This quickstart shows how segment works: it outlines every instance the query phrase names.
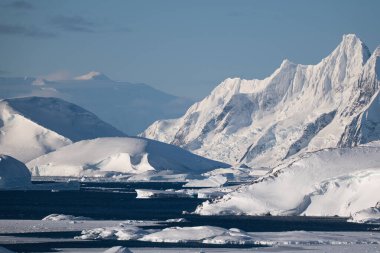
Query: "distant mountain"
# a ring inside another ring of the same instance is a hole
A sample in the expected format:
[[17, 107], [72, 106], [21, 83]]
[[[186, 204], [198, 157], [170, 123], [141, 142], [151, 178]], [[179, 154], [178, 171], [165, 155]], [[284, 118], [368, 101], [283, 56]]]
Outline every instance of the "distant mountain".
[[48, 154], [42, 156], [30, 161], [27, 165], [34, 176], [66, 176], [79, 177], [83, 176], [98, 177], [107, 177], [121, 174], [138, 175], [143, 175], [138, 180], [169, 180], [173, 177], [182, 181], [189, 177], [197, 177], [201, 174], [216, 168], [229, 167], [226, 164], [210, 160], [193, 154], [176, 146], [142, 138], [136, 137], [115, 137], [113, 138], [99, 138], [91, 140], [85, 140], [68, 145]]
[[26, 97], [24, 98], [10, 99], [0, 100], [0, 149], [2, 154], [10, 155], [24, 162], [25, 162], [69, 144], [76, 141], [101, 137], [127, 136], [117, 129], [101, 120], [96, 116], [80, 107], [57, 98], [33, 97]]
[[92, 71], [88, 73], [74, 78], [74, 80], [104, 80], [111, 80], [104, 74], [96, 71]]
[[142, 136], [177, 145], [200, 155], [232, 164], [246, 164], [252, 167], [273, 167], [284, 160], [304, 153], [318, 150], [323, 148], [350, 147], [380, 139], [380, 47], [372, 55], [362, 41], [356, 35], [344, 35], [342, 41], [332, 53], [316, 65], [301, 65], [285, 60], [273, 74], [262, 80], [227, 79], [214, 89], [211, 94], [201, 101], [193, 105], [181, 118], [169, 120], [159, 120], [146, 129]]
[[190, 99], [177, 97], [155, 89], [145, 84], [136, 84], [125, 82], [117, 82], [110, 79], [105, 75], [98, 72], [93, 71], [84, 75], [76, 77], [74, 80], [54, 81], [49, 81], [39, 78], [16, 78], [0, 77], [0, 98], [12, 98], [26, 96], [43, 96], [63, 98], [68, 101], [76, 104], [94, 113], [107, 122], [130, 135], [136, 135], [141, 132], [152, 123], [158, 119], [173, 118], [181, 116], [188, 108], [194, 102]]

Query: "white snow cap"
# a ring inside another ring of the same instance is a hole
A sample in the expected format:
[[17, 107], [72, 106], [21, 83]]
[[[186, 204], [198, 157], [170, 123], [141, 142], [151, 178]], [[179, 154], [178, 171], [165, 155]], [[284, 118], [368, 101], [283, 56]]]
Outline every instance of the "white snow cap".
[[76, 80], [110, 80], [106, 75], [100, 72], [94, 71], [92, 71], [88, 73], [74, 78]]
[[[144, 131], [141, 136], [177, 145], [199, 155], [231, 164], [243, 164], [257, 168], [272, 168], [286, 159], [325, 148], [334, 148], [344, 146], [356, 146], [380, 139], [379, 108], [376, 98], [380, 86], [378, 82], [380, 70], [377, 57], [372, 56], [366, 45], [355, 34], [347, 34], [330, 54], [315, 65], [307, 65], [297, 64], [285, 59], [277, 69], [267, 78], [247, 80], [238, 78], [228, 78], [215, 88], [207, 97], [191, 106], [182, 118], [156, 121]], [[373, 53], [380, 56], [380, 48]]]

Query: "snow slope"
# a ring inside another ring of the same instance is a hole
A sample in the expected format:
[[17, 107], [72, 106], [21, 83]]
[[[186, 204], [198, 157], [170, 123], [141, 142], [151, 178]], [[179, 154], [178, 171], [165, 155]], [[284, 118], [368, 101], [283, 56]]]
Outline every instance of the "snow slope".
[[354, 35], [344, 35], [342, 41], [332, 53], [316, 65], [301, 65], [284, 60], [279, 68], [270, 76], [262, 80], [245, 80], [237, 78], [229, 78], [216, 87], [206, 98], [190, 107], [186, 114], [177, 119], [156, 121], [141, 136], [177, 145], [200, 155], [232, 164], [246, 164], [252, 167], [273, 167], [288, 158], [323, 148], [353, 146], [380, 139], [380, 99], [379, 95], [380, 47], [372, 55], [362, 41]]
[[135, 137], [115, 137], [113, 138], [100, 138], [82, 141], [63, 147], [55, 151], [32, 160], [27, 165], [35, 176], [71, 176], [75, 177], [86, 176], [102, 176], [113, 175], [116, 173], [135, 174], [148, 173], [171, 172], [174, 174], [182, 173], [199, 175], [204, 172], [220, 167], [229, 167], [226, 164], [210, 160], [193, 154], [175, 146], [147, 139]]
[[290, 161], [275, 168], [272, 172], [250, 184], [240, 187], [235, 191], [211, 202], [204, 202], [195, 212], [203, 215], [226, 214], [271, 215], [296, 215], [329, 216], [337, 215], [346, 217], [366, 208], [375, 206], [380, 199], [376, 193], [380, 192], [380, 147], [361, 146], [353, 148], [347, 148], [327, 149], [303, 155], [301, 158]]
[[0, 98], [11, 98], [23, 96], [40, 96], [57, 97], [78, 105], [94, 113], [99, 117], [117, 128], [130, 135], [136, 135], [141, 132], [158, 119], [173, 118], [181, 116], [193, 102], [192, 100], [171, 95], [153, 88], [148, 85], [114, 81], [109, 78], [104, 74], [92, 70], [91, 72], [77, 77], [72, 80], [49, 81], [39, 78], [10, 78], [0, 77]]
[[114, 136], [125, 136], [125, 134], [106, 123], [102, 121], [93, 114], [80, 107], [57, 98], [29, 97], [23, 98], [0, 100], [0, 149], [2, 153], [10, 155], [24, 162], [25, 162], [69, 144], [75, 141], [99, 137]]

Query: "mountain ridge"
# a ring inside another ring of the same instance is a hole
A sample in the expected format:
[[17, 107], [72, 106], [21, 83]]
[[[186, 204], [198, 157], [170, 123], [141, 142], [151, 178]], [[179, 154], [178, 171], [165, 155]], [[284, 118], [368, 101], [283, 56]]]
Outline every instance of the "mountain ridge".
[[138, 84], [120, 81], [114, 81], [109, 78], [78, 80], [73, 79], [65, 80], [49, 81], [44, 79], [28, 77], [23, 78], [17, 77], [10, 78], [0, 77], [0, 97], [2, 99], [32, 96], [57, 97], [78, 105], [94, 113], [100, 118], [126, 133], [130, 135], [136, 135], [142, 131], [156, 120], [164, 118], [173, 118], [178, 117], [183, 114], [194, 101], [187, 98], [178, 97], [152, 87], [146, 84]]
[[[378, 49], [371, 55], [366, 45], [355, 34], [343, 35], [341, 43], [334, 49], [332, 53], [314, 65], [295, 64], [285, 59], [278, 68], [267, 78], [248, 80], [236, 78], [228, 78], [215, 88], [206, 98], [190, 107], [186, 114], [179, 119], [156, 121], [141, 134], [142, 136], [174, 144], [206, 157], [234, 164], [246, 164], [252, 167], [272, 167], [292, 156], [319, 149], [349, 145], [353, 146], [367, 142], [360, 132], [361, 128], [353, 123], [355, 117], [368, 123], [366, 137], [375, 133], [375, 139], [380, 138], [376, 115], [377, 111], [375, 93], [379, 90], [378, 71]], [[372, 110], [372, 123], [361, 117], [365, 106], [369, 104], [373, 100]], [[357, 141], [350, 144], [347, 139], [355, 139], [349, 136], [356, 136]], [[376, 131], [372, 130], [375, 121]]]

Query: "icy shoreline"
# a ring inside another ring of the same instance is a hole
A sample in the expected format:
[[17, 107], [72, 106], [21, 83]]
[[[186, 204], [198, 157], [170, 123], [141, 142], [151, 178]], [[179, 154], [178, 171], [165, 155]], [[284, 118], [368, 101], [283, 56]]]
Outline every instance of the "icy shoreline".
[[[288, 249], [290, 253], [293, 250], [305, 248], [319, 249], [323, 248], [325, 252], [345, 252], [344, 250], [355, 248], [372, 252], [380, 248], [380, 232], [332, 232], [298, 231], [276, 232], [247, 232], [234, 228], [228, 229], [212, 226], [178, 227], [157, 228], [157, 224], [164, 221], [157, 222], [151, 221], [102, 221], [80, 220], [0, 220], [0, 244], [7, 249], [19, 245], [43, 245], [47, 242], [47, 245], [61, 245], [62, 252], [88, 252], [84, 247], [85, 251], [62, 248], [65, 243], [69, 245], [87, 245], [93, 241], [107, 241], [116, 245], [128, 245], [128, 241], [132, 242], [137, 241], [148, 243], [164, 243], [159, 245], [160, 252], [165, 252], [175, 245], [182, 245], [194, 243], [199, 243], [193, 245], [204, 245], [204, 252], [234, 252], [238, 249], [229, 248], [219, 249], [210, 249], [207, 245], [232, 246], [244, 245], [259, 246], [268, 246], [268, 248], [260, 248], [260, 252], [271, 252], [279, 248]], [[82, 235], [75, 238], [49, 237], [46, 232], [82, 231]], [[95, 248], [92, 252], [103, 252], [108, 249], [102, 247]], [[143, 248], [128, 248], [133, 252], [141, 252]], [[30, 236], [18, 236], [19, 233], [36, 233]], [[151, 249], [145, 248], [146, 252], [158, 252]], [[187, 249], [191, 252], [200, 252], [195, 249]], [[75, 244], [83, 241], [86, 244]]]

